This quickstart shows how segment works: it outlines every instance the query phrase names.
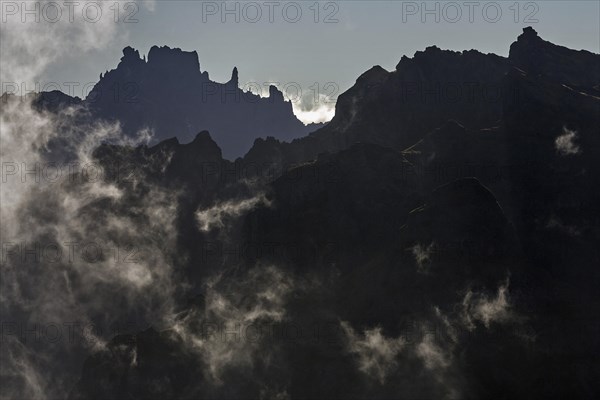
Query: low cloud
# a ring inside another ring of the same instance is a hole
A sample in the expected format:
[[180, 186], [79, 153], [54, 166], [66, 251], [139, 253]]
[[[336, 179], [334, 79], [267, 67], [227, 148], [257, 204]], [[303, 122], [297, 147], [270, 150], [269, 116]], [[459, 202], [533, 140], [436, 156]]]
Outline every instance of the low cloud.
[[427, 369], [433, 370], [447, 368], [450, 364], [449, 356], [445, 354], [444, 349], [435, 342], [434, 334], [426, 334], [421, 342], [417, 346], [417, 354], [423, 361]]
[[260, 328], [282, 322], [286, 317], [286, 304], [289, 296], [295, 288], [295, 282], [289, 274], [273, 266], [262, 266], [254, 268], [233, 282], [220, 275], [208, 283], [203, 307], [187, 314], [176, 323], [174, 330], [182, 339], [189, 351], [199, 354], [204, 360], [207, 370], [206, 374], [214, 385], [223, 385], [222, 376], [225, 371], [232, 368], [248, 369], [249, 372], [257, 360], [270, 358], [268, 344], [273, 338], [269, 331]]
[[428, 273], [431, 261], [431, 256], [433, 252], [435, 247], [435, 243], [433, 242], [427, 246], [419, 244], [415, 244], [411, 249], [413, 255], [417, 264], [417, 271], [421, 273]]
[[348, 322], [342, 321], [341, 326], [346, 336], [348, 342], [347, 347], [349, 352], [356, 355], [358, 359], [358, 369], [372, 378], [377, 380], [383, 385], [390, 373], [394, 371], [398, 364], [398, 356], [406, 345], [406, 341], [403, 337], [393, 338], [384, 337], [379, 327], [365, 330], [363, 334], [357, 334]]
[[[305, 124], [329, 122], [335, 115], [335, 98], [328, 96], [323, 93], [319, 93], [317, 97], [313, 91], [309, 91], [302, 96], [303, 97], [292, 102], [293, 106], [293, 111], [296, 117]], [[335, 90], [335, 87], [327, 87], [331, 90]]]
[[574, 155], [580, 153], [580, 148], [575, 142], [578, 137], [577, 132], [570, 130], [563, 126], [563, 133], [555, 139], [555, 147], [558, 154], [564, 156]]
[[492, 323], [502, 323], [511, 321], [515, 317], [510, 305], [508, 297], [508, 290], [509, 282], [507, 278], [505, 283], [501, 284], [498, 288], [496, 296], [491, 298], [485, 294], [476, 293], [469, 290], [463, 299], [462, 304], [462, 312], [463, 320], [468, 329], [475, 329], [475, 320], [483, 323], [486, 328], [490, 327]]
[[309, 110], [305, 110], [295, 106], [293, 107], [295, 116], [302, 122], [307, 125], [313, 123], [323, 123], [331, 121], [335, 114], [335, 105], [324, 104]]
[[263, 192], [250, 198], [239, 200], [233, 200], [221, 202], [211, 207], [195, 211], [198, 224], [200, 230], [204, 232], [208, 232], [214, 229], [220, 229], [225, 227], [227, 223], [233, 219], [241, 216], [259, 205], [270, 205]]
[[[1, 216], [2, 260], [0, 264], [2, 303], [0, 314], [3, 320], [23, 330], [34, 330], [34, 338], [24, 345], [20, 340], [8, 341], [4, 347], [1, 368], [15, 376], [3, 390], [17, 398], [66, 398], [80, 371], [82, 359], [88, 354], [101, 350], [111, 334], [105, 328], [133, 318], [160, 326], [168, 323], [174, 306], [174, 294], [180, 283], [174, 279], [173, 261], [176, 257], [175, 219], [177, 215], [177, 192], [149, 184], [134, 188], [127, 188], [114, 182], [83, 179], [77, 169], [59, 182], [36, 179], [32, 172], [24, 179], [20, 173], [3, 177], [0, 193], [2, 201]], [[2, 104], [0, 116], [2, 145], [0, 157], [3, 166], [11, 164], [23, 168], [52, 161], [60, 164], [85, 165], [95, 162], [92, 153], [97, 145], [107, 139], [123, 145], [119, 125], [101, 122], [85, 123], [76, 118], [86, 110], [71, 107], [56, 114], [38, 110], [32, 103], [34, 95], [23, 99], [13, 98]], [[92, 332], [87, 335], [93, 345], [72, 341], [66, 330], [75, 323], [82, 325], [98, 325], [104, 327], [104, 332]], [[51, 343], [40, 339], [46, 327], [54, 327], [63, 335]], [[66, 142], [59, 155], [52, 151], [55, 141]], [[10, 337], [20, 337], [18, 332]]]

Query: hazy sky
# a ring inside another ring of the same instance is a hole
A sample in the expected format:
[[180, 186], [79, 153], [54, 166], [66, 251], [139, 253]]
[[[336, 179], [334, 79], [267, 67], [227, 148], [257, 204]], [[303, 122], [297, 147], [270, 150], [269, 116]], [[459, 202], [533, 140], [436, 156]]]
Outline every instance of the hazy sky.
[[[337, 95], [349, 88], [360, 74], [375, 64], [392, 71], [402, 55], [412, 56], [415, 52], [433, 44], [445, 49], [461, 50], [475, 49], [507, 56], [510, 45], [527, 25], [533, 26], [542, 38], [568, 47], [600, 52], [600, 7], [598, 1], [548, 1], [526, 2], [503, 1], [495, 2], [468, 2], [346, 1], [324, 2], [305, 1], [243, 2], [169, 1], [138, 2], [139, 6], [127, 8], [124, 1], [115, 7], [115, 1], [107, 1], [103, 10], [102, 22], [116, 24], [113, 20], [115, 11], [119, 16], [116, 32], [107, 43], [85, 52], [76, 47], [50, 62], [35, 79], [39, 82], [79, 82], [83, 84], [96, 81], [100, 72], [115, 68], [122, 54], [122, 48], [129, 45], [146, 54], [152, 45], [166, 45], [199, 52], [201, 70], [207, 70], [214, 81], [228, 81], [234, 66], [238, 66], [240, 84], [278, 82], [280, 87], [287, 85], [289, 94], [294, 95], [298, 86], [310, 104], [315, 92]], [[11, 15], [3, 4], [3, 23], [8, 29], [20, 22]], [[7, 48], [3, 40], [2, 56], [15, 51], [18, 47]], [[130, 12], [137, 22], [124, 23], [124, 19]], [[53, 10], [47, 9], [49, 19], [54, 18]], [[301, 106], [298, 102], [294, 108], [299, 114]], [[307, 114], [302, 119], [310, 119], [316, 116]], [[234, 12], [222, 14], [225, 7]], [[424, 8], [434, 11], [426, 15]]]

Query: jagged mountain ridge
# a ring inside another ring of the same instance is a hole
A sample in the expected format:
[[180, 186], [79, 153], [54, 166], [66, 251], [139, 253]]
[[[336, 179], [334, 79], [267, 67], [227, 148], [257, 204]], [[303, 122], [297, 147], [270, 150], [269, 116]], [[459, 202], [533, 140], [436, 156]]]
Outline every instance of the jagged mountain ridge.
[[[586, 51], [576, 51], [544, 41], [533, 28], [525, 28], [523, 32], [511, 46], [508, 58], [472, 50], [460, 52], [442, 50], [435, 46], [416, 52], [413, 58], [403, 56], [394, 71], [388, 72], [377, 65], [360, 76], [353, 87], [339, 96], [334, 117], [328, 125], [304, 138], [297, 139], [290, 143], [284, 143], [273, 138], [258, 139], [244, 159], [251, 161], [267, 158], [273, 161], [291, 164], [304, 162], [315, 158], [322, 151], [336, 152], [361, 141], [375, 143], [401, 151], [415, 144], [429, 133], [452, 118], [471, 131], [501, 126], [503, 100], [510, 97], [517, 100], [520, 93], [504, 84], [504, 77], [511, 68], [519, 68], [555, 81], [559, 81], [577, 90], [584, 90], [591, 95], [599, 96], [600, 56]], [[427, 118], [416, 117], [426, 114]]]
[[[262, 157], [261, 153], [274, 154], [291, 164], [313, 159], [323, 151], [337, 152], [357, 142], [371, 142], [400, 151], [414, 144], [426, 134], [451, 119], [455, 119], [471, 129], [479, 129], [494, 126], [501, 118], [501, 98], [493, 92], [502, 90], [502, 78], [508, 69], [508, 59], [492, 54], [484, 54], [474, 50], [461, 52], [441, 50], [434, 45], [421, 52], [417, 52], [413, 58], [402, 57], [395, 71], [388, 72], [377, 65], [360, 76], [353, 87], [339, 96], [336, 106], [335, 115], [328, 125], [304, 138], [297, 139], [290, 143], [280, 143], [273, 139], [258, 139], [245, 158], [252, 160]], [[428, 118], [417, 118], [424, 113], [428, 113]]]
[[245, 153], [255, 137], [273, 135], [283, 140], [291, 140], [319, 127], [319, 124], [306, 126], [294, 116], [291, 102], [284, 100], [283, 95], [275, 86], [270, 85], [268, 99], [239, 89], [238, 69], [234, 67], [230, 81], [222, 84], [210, 80], [207, 71], [201, 72], [197, 51], [188, 52], [175, 48], [153, 46], [149, 51], [147, 60], [141, 58], [138, 51], [128, 47], [123, 50], [123, 56], [117, 68], [104, 74], [85, 100], [97, 116], [122, 121], [125, 132], [134, 133], [147, 126], [154, 130], [155, 137], [159, 140], [176, 135], [182, 142], [189, 142], [199, 130], [210, 130], [226, 157], [232, 159]]

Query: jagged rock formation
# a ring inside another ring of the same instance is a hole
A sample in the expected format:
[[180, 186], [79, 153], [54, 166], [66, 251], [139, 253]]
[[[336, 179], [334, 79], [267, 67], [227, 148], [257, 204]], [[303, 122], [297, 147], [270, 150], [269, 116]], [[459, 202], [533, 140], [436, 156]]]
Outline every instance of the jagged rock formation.
[[142, 134], [146, 129], [153, 134], [153, 144], [174, 136], [184, 143], [190, 142], [198, 131], [209, 130], [227, 158], [233, 160], [247, 152], [256, 138], [271, 136], [286, 141], [301, 137], [325, 124], [314, 124], [304, 125], [293, 113], [292, 103], [285, 100], [282, 92], [272, 85], [268, 89], [269, 97], [262, 97], [240, 88], [238, 69], [234, 67], [230, 81], [223, 83], [211, 81], [207, 71], [201, 71], [197, 51], [188, 52], [175, 48], [153, 46], [148, 53], [148, 60], [140, 57], [139, 51], [129, 47], [123, 48], [123, 56], [115, 69], [100, 75], [100, 79], [85, 99], [74, 98], [57, 91], [40, 93], [35, 103], [38, 108], [56, 112], [68, 106], [81, 106], [92, 113], [84, 117], [119, 122], [124, 134], [134, 136]]
[[86, 102], [98, 117], [121, 122], [126, 133], [133, 134], [147, 127], [153, 130], [157, 141], [174, 136], [184, 143], [189, 142], [199, 130], [210, 130], [227, 158], [233, 159], [244, 154], [249, 149], [255, 137], [275, 136], [282, 140], [290, 140], [304, 135], [320, 125], [306, 126], [294, 116], [291, 103], [284, 100], [283, 95], [276, 87], [270, 86], [268, 99], [240, 89], [237, 67], [233, 69], [231, 80], [223, 84], [211, 81], [207, 71], [201, 72], [197, 53], [162, 47], [153, 46], [148, 53], [148, 61], [142, 60], [138, 51], [128, 47], [123, 50], [124, 55], [116, 69], [107, 72], [86, 98]]

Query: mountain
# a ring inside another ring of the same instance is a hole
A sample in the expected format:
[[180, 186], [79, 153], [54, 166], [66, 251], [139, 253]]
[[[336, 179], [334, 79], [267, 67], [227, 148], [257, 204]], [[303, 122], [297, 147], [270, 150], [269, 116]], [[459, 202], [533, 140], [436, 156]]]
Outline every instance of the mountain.
[[[71, 399], [120, 398], [474, 398], [597, 398], [599, 393], [597, 356], [600, 352], [597, 285], [600, 281], [599, 218], [600, 97], [597, 92], [600, 55], [568, 49], [543, 40], [529, 27], [511, 46], [509, 58], [474, 51], [454, 52], [431, 47], [399, 62], [395, 72], [375, 67], [360, 76], [353, 87], [339, 97], [335, 117], [328, 125], [304, 137], [285, 143], [273, 137], [257, 139], [247, 155], [233, 162], [224, 159], [218, 144], [204, 131], [186, 145], [173, 138], [150, 147], [100, 146], [94, 156], [106, 169], [129, 161], [140, 167], [142, 180], [116, 183], [130, 195], [133, 209], [148, 195], [148, 184], [177, 192], [177, 268], [186, 278], [171, 328], [158, 331], [152, 328], [117, 336], [87, 359]], [[236, 322], [266, 328], [240, 344]], [[206, 325], [225, 327], [224, 337], [206, 331]], [[132, 64], [148, 64], [134, 54]], [[448, 97], [455, 88], [464, 88], [460, 95]], [[217, 248], [225, 233], [227, 248]], [[280, 334], [287, 326], [295, 335]], [[211, 271], [219, 277], [205, 282]]]
[[[273, 161], [289, 165], [313, 159], [321, 152], [342, 150], [360, 141], [375, 143], [401, 151], [414, 144], [451, 119], [471, 130], [486, 129], [500, 126], [504, 99], [520, 96], [515, 89], [504, 84], [504, 77], [510, 68], [519, 68], [533, 74], [543, 75], [546, 79], [567, 84], [575, 90], [583, 90], [598, 97], [599, 66], [598, 55], [587, 51], [576, 51], [545, 41], [531, 28], [525, 28], [516, 42], [511, 45], [509, 57], [505, 58], [492, 54], [484, 54], [474, 50], [459, 52], [442, 50], [435, 46], [416, 52], [413, 58], [403, 56], [394, 71], [389, 72], [376, 65], [359, 77], [354, 86], [338, 97], [334, 118], [324, 127], [304, 138], [297, 139], [290, 143], [281, 143], [272, 139], [257, 139], [253, 147], [245, 157], [249, 160], [271, 156]], [[429, 118], [420, 118], [426, 113]]]
[[562, 83], [576, 90], [581, 90], [597, 96], [600, 92], [598, 84], [600, 80], [600, 65], [598, 65], [598, 55], [585, 50], [577, 51], [543, 40], [533, 28], [527, 27], [510, 48], [509, 59], [511, 64], [533, 75], [542, 76], [546, 79], [555, 83]]
[[[414, 144], [428, 133], [450, 119], [456, 120], [471, 129], [488, 128], [498, 123], [502, 114], [502, 80], [510, 65], [505, 58], [491, 54], [484, 54], [474, 50], [459, 52], [444, 50], [432, 45], [424, 51], [416, 53], [413, 58], [402, 57], [395, 70], [389, 72], [378, 66], [373, 67], [358, 78], [354, 86], [338, 97], [334, 118], [324, 127], [304, 138], [297, 139], [290, 143], [277, 143], [273, 140], [258, 139], [246, 157], [253, 160], [259, 154], [280, 154], [288, 165], [313, 159], [321, 152], [327, 151], [334, 152], [342, 150], [357, 142], [369, 142], [401, 151]], [[426, 114], [429, 118], [420, 118]]]
[[210, 130], [227, 158], [233, 159], [246, 153], [255, 137], [275, 136], [282, 140], [290, 140], [304, 135], [321, 125], [306, 126], [294, 116], [291, 102], [284, 100], [283, 95], [275, 86], [269, 86], [269, 97], [263, 98], [250, 92], [244, 92], [239, 86], [238, 70], [234, 67], [230, 81], [223, 83], [211, 82], [207, 71], [201, 72], [197, 53], [163, 47], [153, 46], [149, 51], [147, 60], [141, 58], [138, 51], [128, 47], [123, 50], [123, 56], [116, 69], [106, 72], [85, 99], [96, 116], [111, 120], [117, 120], [121, 122], [126, 133], [132, 134], [147, 127], [153, 130], [156, 140], [176, 136], [183, 142], [189, 142], [199, 130]]
[[221, 83], [210, 80], [208, 71], [201, 71], [197, 51], [188, 52], [175, 48], [153, 46], [148, 53], [148, 58], [140, 56], [139, 51], [129, 47], [123, 48], [123, 56], [115, 69], [100, 74], [100, 78], [84, 100], [58, 91], [35, 93], [34, 106], [39, 110], [46, 110], [56, 113], [70, 106], [77, 106], [82, 119], [90, 121], [101, 121], [118, 122], [124, 135], [132, 137], [151, 135], [151, 145], [174, 136], [183, 143], [191, 142], [199, 131], [209, 130], [222, 150], [225, 158], [233, 160], [244, 155], [251, 147], [256, 138], [274, 137], [283, 141], [290, 141], [322, 127], [323, 123], [304, 124], [295, 117], [291, 102], [284, 99], [284, 94], [271, 84], [268, 88], [268, 98], [240, 88], [238, 69], [234, 67], [229, 82]]

